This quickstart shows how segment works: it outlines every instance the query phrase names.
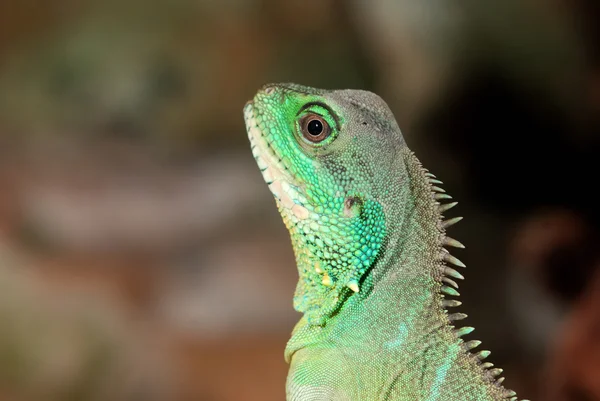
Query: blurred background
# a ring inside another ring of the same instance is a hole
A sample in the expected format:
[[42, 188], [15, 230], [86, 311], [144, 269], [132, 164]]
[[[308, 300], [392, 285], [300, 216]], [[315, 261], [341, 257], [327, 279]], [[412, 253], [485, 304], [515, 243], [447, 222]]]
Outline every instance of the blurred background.
[[242, 106], [264, 82], [290, 81], [324, 88], [360, 88], [376, 91], [390, 104], [412, 149], [460, 203], [455, 212], [467, 218], [452, 231], [469, 248], [457, 255], [469, 266], [462, 292], [465, 311], [496, 365], [506, 369], [507, 385], [528, 399], [558, 401], [600, 401], [600, 217], [597, 198], [600, 146], [600, 3], [596, 0], [362, 0], [151, 0], [1, 0], [0, 11], [0, 400], [15, 401], [194, 401], [283, 400], [286, 372], [283, 350], [298, 316], [291, 307], [297, 275], [287, 233], [251, 156], [243, 124]]

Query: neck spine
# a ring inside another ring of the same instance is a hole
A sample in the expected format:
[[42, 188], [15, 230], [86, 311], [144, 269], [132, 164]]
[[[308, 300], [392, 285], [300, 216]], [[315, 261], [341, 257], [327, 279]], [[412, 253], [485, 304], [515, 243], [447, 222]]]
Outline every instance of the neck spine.
[[[464, 280], [463, 275], [454, 268], [466, 268], [460, 260], [450, 254], [449, 248], [465, 248], [463, 244], [447, 235], [446, 229], [461, 221], [462, 217], [445, 218], [444, 214], [458, 204], [440, 187], [443, 183], [425, 168], [409, 149], [405, 148], [402, 156], [410, 183], [407, 196], [403, 196], [402, 200], [407, 205], [402, 211], [402, 216], [394, 216], [395, 220], [390, 221], [390, 233], [387, 253], [381, 258], [371, 272], [374, 286], [383, 281], [391, 279], [395, 281], [394, 275], [402, 277], [413, 277], [418, 282], [426, 281], [434, 295], [429, 306], [437, 317], [431, 330], [444, 330], [450, 332], [450, 337], [463, 348], [463, 352], [471, 358], [471, 362], [478, 367], [483, 378], [497, 388], [504, 400], [517, 401], [516, 393], [501, 386], [505, 377], [498, 377], [503, 369], [493, 368], [493, 364], [483, 361], [490, 355], [490, 351], [472, 351], [482, 343], [477, 340], [463, 341], [461, 337], [470, 333], [475, 329], [469, 326], [457, 327], [459, 321], [466, 318], [466, 314], [452, 311], [453, 308], [460, 306], [461, 302], [454, 298], [459, 297], [457, 280]], [[411, 260], [410, 264], [402, 265], [402, 260]]]
[[[434, 291], [438, 296], [440, 310], [460, 305], [460, 301], [444, 299], [449, 296], [458, 296], [456, 280], [465, 279], [455, 268], [464, 268], [465, 266], [460, 260], [450, 254], [449, 248], [465, 248], [461, 243], [446, 234], [446, 229], [462, 220], [462, 216], [446, 219], [443, 214], [458, 204], [439, 187], [443, 183], [422, 166], [420, 162], [408, 148], [404, 148], [401, 158], [404, 162], [409, 183], [399, 202], [394, 203], [394, 210], [390, 211], [391, 217], [387, 223], [389, 230], [388, 242], [386, 245], [387, 251], [377, 263], [372, 272], [374, 283], [383, 278], [386, 273], [401, 274], [405, 277], [423, 277], [437, 284]], [[411, 261], [403, 265], [402, 261]]]

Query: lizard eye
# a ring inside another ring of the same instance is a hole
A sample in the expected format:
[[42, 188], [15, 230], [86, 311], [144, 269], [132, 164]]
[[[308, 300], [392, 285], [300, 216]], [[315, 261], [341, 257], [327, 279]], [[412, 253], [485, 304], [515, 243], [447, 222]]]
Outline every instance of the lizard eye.
[[331, 133], [331, 129], [328, 123], [320, 116], [316, 114], [309, 114], [300, 119], [300, 125], [301, 131], [304, 137], [311, 142], [318, 143], [326, 139]]

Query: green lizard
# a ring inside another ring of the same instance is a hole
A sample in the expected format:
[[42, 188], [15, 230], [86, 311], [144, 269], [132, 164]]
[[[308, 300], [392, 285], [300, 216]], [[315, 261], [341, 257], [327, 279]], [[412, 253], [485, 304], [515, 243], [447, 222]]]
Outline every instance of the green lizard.
[[446, 235], [446, 228], [459, 221], [458, 217], [445, 220], [442, 215], [457, 203], [440, 203], [452, 198], [438, 186], [442, 183], [425, 169], [407, 146], [391, 111], [381, 98], [370, 92], [355, 90], [323, 90], [292, 84], [277, 84], [264, 86], [244, 108], [245, 120], [253, 154], [274, 197], [283, 220], [289, 231], [298, 267], [299, 279], [294, 298], [294, 308], [304, 315], [294, 329], [285, 351], [286, 360], [291, 364], [287, 382], [287, 399], [295, 401], [318, 400], [488, 401], [517, 400], [516, 393], [502, 386], [501, 370], [484, 361], [490, 351], [473, 351], [481, 342], [462, 340], [473, 328], [455, 326], [467, 315], [448, 311], [459, 305], [456, 280], [463, 280], [463, 275], [449, 265], [464, 267], [445, 247], [463, 248], [462, 244]]

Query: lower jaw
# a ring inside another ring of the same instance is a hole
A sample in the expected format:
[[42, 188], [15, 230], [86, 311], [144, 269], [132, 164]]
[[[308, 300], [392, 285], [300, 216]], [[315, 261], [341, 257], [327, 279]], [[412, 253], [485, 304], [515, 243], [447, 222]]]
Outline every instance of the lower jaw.
[[257, 124], [253, 104], [250, 100], [244, 108], [244, 113], [248, 136], [251, 144], [252, 152], [264, 179], [277, 201], [279, 207], [288, 210], [296, 219], [303, 220], [309, 218], [310, 214], [307, 208], [303, 206], [303, 202], [302, 195], [295, 190], [291, 184], [291, 180], [285, 172], [285, 168], [270, 152], [265, 139]]

